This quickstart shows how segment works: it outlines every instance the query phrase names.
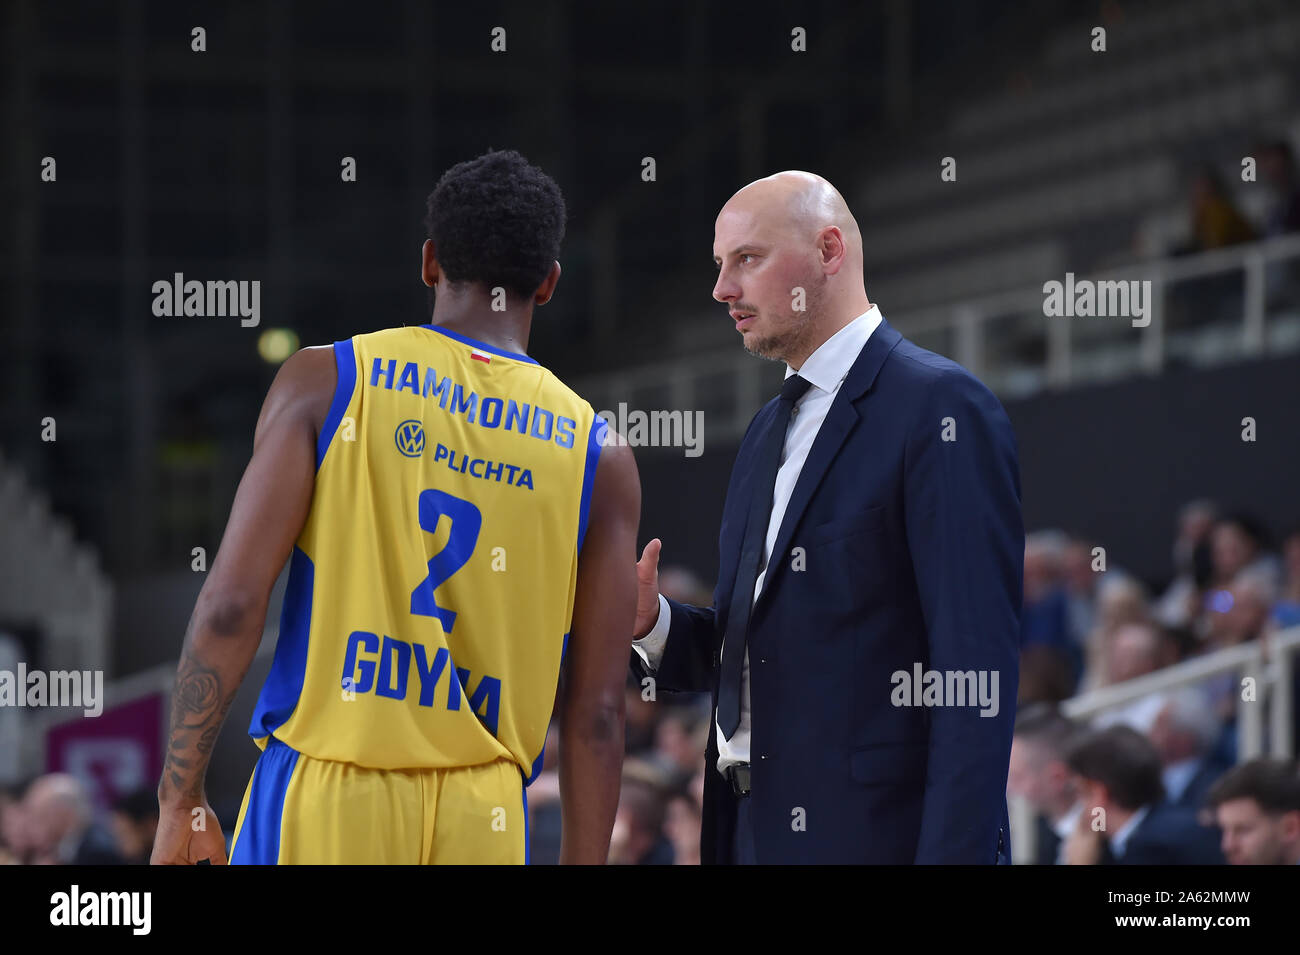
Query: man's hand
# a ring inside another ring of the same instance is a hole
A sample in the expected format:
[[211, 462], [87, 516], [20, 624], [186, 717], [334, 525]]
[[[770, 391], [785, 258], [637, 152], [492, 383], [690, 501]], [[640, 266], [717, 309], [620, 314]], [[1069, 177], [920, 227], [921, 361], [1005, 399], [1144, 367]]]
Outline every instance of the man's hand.
[[634, 639], [641, 639], [653, 628], [659, 616], [658, 561], [662, 542], [657, 538], [649, 541], [636, 565], [637, 581], [637, 601]]
[[1075, 829], [1067, 836], [1063, 852], [1064, 865], [1099, 865], [1102, 859], [1104, 834], [1091, 828], [1091, 813], [1086, 811], [1081, 813]]
[[193, 865], [205, 860], [214, 865], [227, 865], [225, 839], [219, 822], [207, 800], [203, 798], [199, 807], [176, 802], [160, 806], [159, 820], [150, 861], [151, 865]]

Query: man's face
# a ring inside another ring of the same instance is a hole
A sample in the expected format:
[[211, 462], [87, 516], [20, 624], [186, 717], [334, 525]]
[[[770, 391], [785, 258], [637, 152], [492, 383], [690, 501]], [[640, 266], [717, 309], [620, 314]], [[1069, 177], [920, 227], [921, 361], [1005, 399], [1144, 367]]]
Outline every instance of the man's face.
[[1237, 526], [1231, 523], [1222, 523], [1214, 529], [1212, 539], [1212, 557], [1216, 573], [1223, 582], [1228, 581], [1244, 568], [1254, 556], [1254, 546], [1249, 537]]
[[[743, 339], [744, 347], [753, 354], [775, 360], [798, 358], [811, 340], [813, 320], [819, 316], [825, 277], [820, 270], [812, 241], [800, 244], [801, 237], [771, 226], [762, 208], [753, 209], [742, 199], [724, 208], [715, 225], [714, 260], [720, 272], [712, 296], [729, 307], [729, 316]], [[803, 289], [802, 302], [798, 301], [796, 289]]]
[[1215, 819], [1222, 832], [1221, 848], [1230, 865], [1271, 865], [1282, 864], [1283, 835], [1282, 830], [1283, 817], [1266, 814], [1253, 798], [1241, 798], [1226, 801], [1218, 806]]

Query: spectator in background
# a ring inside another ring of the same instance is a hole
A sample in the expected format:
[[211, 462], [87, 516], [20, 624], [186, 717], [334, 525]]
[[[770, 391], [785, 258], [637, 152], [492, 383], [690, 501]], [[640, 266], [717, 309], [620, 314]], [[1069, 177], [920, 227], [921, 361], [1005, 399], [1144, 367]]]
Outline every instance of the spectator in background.
[[1221, 176], [1213, 166], [1204, 165], [1194, 173], [1191, 180], [1189, 213], [1191, 226], [1191, 241], [1177, 250], [1176, 254], [1191, 254], [1251, 241], [1256, 237], [1255, 230], [1234, 203]]
[[625, 753], [639, 753], [653, 748], [657, 722], [663, 705], [659, 700], [657, 690], [651, 677], [644, 678], [652, 682], [638, 684], [630, 673], [625, 691]]
[[108, 831], [94, 822], [92, 804], [85, 786], [73, 775], [57, 773], [38, 777], [31, 785], [24, 800], [24, 813], [30, 829], [33, 862], [39, 864], [78, 865], [119, 865], [125, 861]]
[[1205, 582], [1205, 567], [1198, 568], [1198, 556], [1202, 563], [1209, 552], [1208, 539], [1218, 516], [1215, 504], [1206, 500], [1196, 500], [1184, 506], [1178, 517], [1178, 528], [1173, 547], [1173, 562], [1175, 577], [1160, 599], [1155, 612], [1157, 619], [1168, 629], [1188, 628], [1200, 613], [1200, 595]]
[[1039, 531], [1026, 536], [1023, 578], [1023, 607], [1021, 621], [1021, 649], [1044, 647], [1063, 658], [1070, 666], [1073, 684], [1077, 682], [1082, 666], [1082, 657], [1070, 635], [1069, 602], [1062, 578], [1062, 564], [1066, 538], [1058, 531]]
[[1142, 585], [1132, 577], [1108, 575], [1099, 585], [1096, 624], [1087, 641], [1087, 665], [1080, 691], [1095, 689], [1110, 683], [1110, 648], [1114, 635], [1122, 626], [1132, 623], [1146, 623], [1150, 618], [1146, 592]]
[[1068, 602], [1069, 631], [1081, 666], [1082, 660], [1082, 649], [1095, 624], [1097, 592], [1103, 571], [1094, 569], [1093, 543], [1080, 538], [1071, 538], [1064, 546], [1062, 554], [1062, 578]]
[[1287, 760], [1256, 759], [1238, 766], [1226, 774], [1209, 792], [1207, 803], [1215, 810], [1217, 823], [1222, 832], [1222, 851], [1230, 865], [1300, 865], [1300, 777], [1295, 763]]
[[1296, 529], [1286, 536], [1282, 545], [1283, 581], [1279, 598], [1272, 607], [1269, 620], [1270, 626], [1274, 629], [1286, 629], [1291, 627], [1300, 626], [1300, 529]]
[[[1106, 670], [1106, 686], [1122, 683], [1154, 672], [1177, 661], [1177, 654], [1173, 642], [1160, 627], [1150, 622], [1122, 624], [1111, 636], [1103, 662]], [[1143, 733], [1150, 732], [1163, 701], [1157, 694], [1150, 694], [1118, 708], [1105, 712], [1094, 721], [1094, 727], [1099, 729], [1120, 724], [1129, 726]]]
[[[1295, 159], [1291, 144], [1282, 138], [1257, 147], [1255, 152], [1260, 179], [1268, 193], [1268, 204], [1264, 214], [1263, 233], [1271, 238], [1300, 231], [1300, 179], [1297, 175]], [[1292, 306], [1300, 300], [1300, 271], [1294, 260], [1271, 260], [1266, 267], [1266, 307]]]
[[23, 802], [27, 784], [15, 784], [0, 788], [0, 864], [26, 864], [31, 851], [29, 828], [27, 824]]
[[[1251, 241], [1256, 237], [1253, 227], [1235, 204], [1222, 178], [1214, 167], [1206, 164], [1195, 171], [1190, 179], [1188, 215], [1190, 238], [1170, 251], [1175, 255], [1197, 254]], [[1238, 270], [1206, 275], [1174, 284], [1167, 298], [1166, 326], [1174, 339], [1181, 329], [1239, 319], [1244, 289], [1244, 275]]]
[[1037, 704], [1020, 711], [1015, 726], [1008, 775], [1008, 796], [1023, 799], [1035, 810], [1036, 839], [1034, 864], [1047, 865], [1061, 864], [1063, 844], [1077, 825], [1083, 810], [1071, 771], [1065, 762], [1065, 755], [1077, 733], [1076, 726], [1053, 705]]
[[667, 707], [660, 716], [656, 730], [654, 758], [668, 773], [684, 782], [696, 774], [704, 763], [703, 751], [698, 744], [699, 729], [703, 720], [707, 719], [707, 713], [702, 714], [691, 707]]
[[1025, 706], [1036, 703], [1059, 703], [1072, 696], [1075, 681], [1073, 668], [1065, 656], [1053, 648], [1040, 645], [1024, 648], [1020, 654], [1020, 676], [1017, 692], [1017, 706]]
[[1257, 639], [1263, 632], [1269, 617], [1274, 592], [1267, 575], [1254, 571], [1240, 573], [1226, 590], [1213, 591], [1208, 595], [1205, 622], [1206, 646], [1210, 650], [1239, 645]]
[[[1206, 598], [1207, 609], [1203, 618], [1204, 648], [1207, 653], [1257, 640], [1263, 633], [1271, 603], [1271, 589], [1265, 576], [1253, 571], [1244, 571], [1228, 589], [1211, 591]], [[1232, 765], [1237, 761], [1237, 709], [1240, 698], [1239, 675], [1232, 673], [1225, 673], [1207, 680], [1204, 685], [1212, 709], [1224, 725], [1217, 749], [1220, 755]]]
[[159, 806], [156, 792], [152, 790], [140, 790], [119, 798], [114, 805], [110, 821], [111, 827], [119, 852], [127, 864], [148, 865], [159, 818]]
[[1297, 176], [1294, 153], [1288, 140], [1279, 139], [1257, 147], [1256, 154], [1260, 178], [1268, 189], [1270, 201], [1265, 217], [1263, 233], [1267, 236], [1275, 236], [1300, 231], [1300, 180]]
[[1222, 726], [1203, 693], [1195, 687], [1186, 687], [1160, 696], [1160, 706], [1148, 735], [1161, 759], [1163, 783], [1168, 803], [1200, 811], [1211, 786], [1232, 766], [1215, 750]]
[[[700, 835], [702, 823], [702, 792], [699, 797], [688, 791], [678, 791], [671, 796], [666, 806], [664, 832], [672, 847], [674, 865], [700, 865]], [[703, 777], [701, 773], [699, 777], [701, 789]]]
[[1159, 755], [1149, 740], [1128, 726], [1116, 726], [1087, 733], [1072, 745], [1065, 760], [1076, 777], [1075, 785], [1082, 796], [1084, 810], [1064, 849], [1067, 864], [1180, 865], [1223, 864], [1218, 831], [1198, 824], [1195, 811], [1165, 802]]
[[647, 778], [647, 774], [639, 772], [634, 765], [624, 777], [610, 845], [609, 863], [625, 865], [670, 865], [674, 863], [673, 845], [664, 834], [665, 802], [663, 792]]
[[1219, 588], [1227, 588], [1244, 573], [1249, 571], [1267, 578], [1270, 585], [1276, 587], [1279, 571], [1276, 559], [1267, 553], [1267, 536], [1261, 524], [1252, 517], [1241, 513], [1218, 520], [1211, 531], [1212, 585]]

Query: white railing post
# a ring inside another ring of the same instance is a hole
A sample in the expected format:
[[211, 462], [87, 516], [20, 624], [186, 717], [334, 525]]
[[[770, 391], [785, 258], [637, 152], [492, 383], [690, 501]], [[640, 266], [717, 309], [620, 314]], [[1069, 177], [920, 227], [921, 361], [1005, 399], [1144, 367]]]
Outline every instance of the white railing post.
[[1150, 271], [1152, 286], [1150, 308], [1150, 320], [1141, 338], [1141, 363], [1143, 368], [1154, 375], [1162, 369], [1164, 361], [1164, 328], [1165, 308], [1168, 290], [1163, 263], [1157, 263]]
[[1294, 689], [1295, 657], [1300, 651], [1300, 628], [1281, 634], [1274, 634], [1269, 638], [1272, 675], [1270, 701], [1270, 751], [1272, 756], [1282, 758], [1294, 758], [1296, 754], [1294, 733], [1295, 721], [1295, 702]]
[[[1264, 722], [1262, 706], [1273, 704], [1268, 681], [1263, 665], [1263, 659], [1260, 647], [1256, 645], [1257, 654], [1254, 659], [1247, 661], [1241, 669], [1241, 678], [1235, 690], [1238, 740], [1238, 761], [1242, 762], [1263, 755]], [[1255, 696], [1253, 701], [1244, 701], [1241, 684], [1250, 679], [1254, 682]]]

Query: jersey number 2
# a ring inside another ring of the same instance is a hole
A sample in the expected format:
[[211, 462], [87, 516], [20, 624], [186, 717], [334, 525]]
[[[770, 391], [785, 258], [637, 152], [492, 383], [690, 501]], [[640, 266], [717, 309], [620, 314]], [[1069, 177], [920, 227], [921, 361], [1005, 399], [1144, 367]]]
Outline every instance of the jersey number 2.
[[437, 605], [434, 592], [468, 561], [476, 546], [482, 523], [481, 511], [469, 501], [432, 489], [420, 493], [418, 504], [418, 518], [421, 529], [431, 534], [436, 532], [440, 518], [445, 515], [450, 519], [450, 530], [447, 544], [427, 562], [428, 576], [412, 591], [410, 609], [411, 614], [437, 617], [445, 633], [451, 633], [457, 615], [456, 611]]

